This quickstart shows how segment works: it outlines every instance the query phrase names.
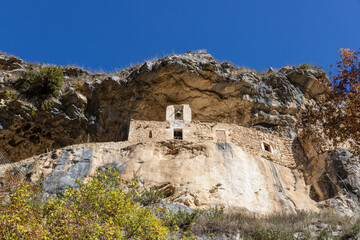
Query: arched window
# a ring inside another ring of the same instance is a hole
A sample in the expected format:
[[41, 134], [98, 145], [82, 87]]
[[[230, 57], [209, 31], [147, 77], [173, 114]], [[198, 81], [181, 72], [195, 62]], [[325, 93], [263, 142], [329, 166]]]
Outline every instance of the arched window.
[[148, 138], [152, 138], [152, 131], [150, 129], [149, 134], [148, 136], [150, 137]]
[[176, 109], [175, 112], [175, 119], [178, 120], [182, 120], [183, 119], [182, 114], [182, 109]]

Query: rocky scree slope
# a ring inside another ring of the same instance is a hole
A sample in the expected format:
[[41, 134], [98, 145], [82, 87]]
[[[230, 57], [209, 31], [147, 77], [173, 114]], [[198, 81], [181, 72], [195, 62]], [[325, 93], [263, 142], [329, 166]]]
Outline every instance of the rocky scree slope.
[[297, 129], [302, 112], [309, 106], [316, 104], [316, 100], [324, 91], [318, 80], [329, 79], [322, 70], [310, 69], [288, 66], [276, 71], [261, 73], [233, 66], [230, 62], [218, 62], [210, 55], [204, 52], [196, 52], [180, 55], [173, 55], [129, 68], [115, 74], [94, 74], [75, 67], [63, 67], [65, 83], [59, 95], [45, 100], [28, 96], [16, 87], [22, 72], [40, 68], [43, 66], [26, 63], [16, 57], [0, 54], [0, 142], [1, 150], [15, 161], [75, 143], [119, 141], [127, 140], [129, 122], [131, 119], [164, 121], [166, 105], [186, 103], [190, 105], [193, 113], [193, 120], [232, 123], [278, 134], [291, 139], [298, 139], [307, 157], [306, 162], [298, 163], [296, 170], [302, 171], [307, 186], [311, 187], [310, 197], [324, 207], [332, 206], [352, 213], [358, 210], [360, 195], [360, 174], [358, 163], [352, 160], [352, 156], [347, 149], [334, 150], [328, 147], [325, 140], [317, 137], [314, 132], [319, 126], [311, 126], [307, 129]]

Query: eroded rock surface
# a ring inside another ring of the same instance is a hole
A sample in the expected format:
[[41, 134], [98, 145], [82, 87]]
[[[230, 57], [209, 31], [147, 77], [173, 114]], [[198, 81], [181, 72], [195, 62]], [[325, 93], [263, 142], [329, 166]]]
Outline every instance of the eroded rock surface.
[[[277, 71], [261, 73], [237, 67], [227, 62], [219, 63], [208, 53], [196, 52], [179, 55], [173, 55], [129, 68], [114, 74], [96, 74], [74, 67], [64, 67], [64, 85], [59, 96], [40, 101], [25, 95], [17, 87], [17, 82], [22, 72], [41, 68], [41, 65], [31, 65], [15, 57], [0, 54], [0, 150], [10, 159], [16, 161], [76, 143], [90, 143], [80, 148], [72, 147], [67, 150], [57, 150], [49, 154], [40, 155], [34, 163], [30, 159], [24, 167], [33, 180], [45, 175], [44, 188], [50, 194], [59, 193], [67, 186], [72, 186], [74, 179], [91, 175], [97, 170], [109, 166], [116, 168], [127, 177], [141, 176], [147, 184], [174, 190], [173, 196], [176, 202], [193, 207], [221, 204], [242, 207], [255, 212], [292, 212], [303, 209], [332, 208], [347, 215], [352, 215], [359, 212], [360, 169], [358, 158], [354, 158], [349, 149], [331, 149], [326, 139], [317, 137], [313, 128], [299, 130], [297, 126], [302, 112], [309, 106], [316, 104], [316, 100], [324, 91], [318, 80], [328, 80], [323, 70], [304, 69], [290, 65]], [[170, 104], [184, 104], [191, 105], [194, 121], [229, 123], [258, 129], [270, 133], [276, 132], [280, 136], [299, 143], [304, 153], [304, 160], [291, 168], [279, 165], [267, 159], [247, 153], [239, 146], [229, 142], [224, 145], [216, 143], [183, 143], [179, 145], [164, 142], [133, 144], [128, 142], [106, 143], [102, 142], [127, 140], [130, 119], [164, 121], [166, 107]], [[5, 165], [0, 165], [0, 170], [5, 169]]]
[[[182, 55], [173, 55], [157, 60], [147, 62], [112, 75], [104, 74], [92, 74], [86, 71], [72, 67], [64, 68], [65, 83], [60, 96], [41, 102], [29, 98], [14, 88], [20, 75], [7, 71], [14, 61], [12, 56], [4, 58], [0, 64], [0, 74], [3, 78], [0, 109], [0, 144], [9, 157], [16, 161], [47, 151], [76, 143], [127, 140], [128, 124], [131, 119], [146, 120], [164, 120], [166, 105], [188, 103], [193, 110], [193, 120], [230, 123], [263, 129], [265, 131], [278, 131], [289, 137], [295, 137], [297, 132], [295, 127], [299, 115], [311, 99], [322, 93], [323, 89], [315, 83], [317, 78], [327, 78], [322, 70], [300, 69], [293, 67], [286, 67], [277, 72], [259, 74], [253, 71], [235, 67], [228, 62], [218, 63], [208, 53], [190, 53]], [[25, 65], [28, 70], [34, 66]]]
[[309, 187], [305, 183], [300, 171], [282, 166], [261, 157], [247, 153], [240, 147], [232, 143], [201, 142], [203, 143], [165, 141], [159, 142], [133, 144], [128, 142], [110, 143], [100, 145], [91, 144], [66, 148], [27, 160], [27, 176], [33, 181], [43, 178], [42, 188], [49, 194], [60, 193], [68, 186], [75, 186], [75, 179], [94, 175], [99, 170], [104, 170], [106, 166], [115, 168], [122, 174], [125, 179], [139, 178], [146, 186], [154, 186], [164, 190], [166, 194], [173, 202], [182, 204], [192, 208], [205, 208], [212, 206], [237, 207], [261, 214], [280, 213], [295, 213], [300, 210], [317, 210], [316, 202], [309, 197]]
[[360, 172], [359, 157], [357, 153], [348, 148], [344, 148], [332, 149], [328, 140], [321, 137], [315, 129], [311, 131], [305, 131], [297, 135], [307, 157], [307, 162], [303, 163], [304, 176], [306, 184], [310, 186], [310, 197], [319, 203], [318, 206], [325, 209], [330, 207], [336, 209], [341, 213], [345, 215], [360, 214], [360, 194], [359, 190]]

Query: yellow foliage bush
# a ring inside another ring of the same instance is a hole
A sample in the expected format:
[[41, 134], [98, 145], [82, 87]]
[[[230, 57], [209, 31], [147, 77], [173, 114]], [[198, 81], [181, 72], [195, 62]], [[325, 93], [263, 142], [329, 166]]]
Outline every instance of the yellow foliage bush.
[[163, 221], [156, 216], [157, 211], [161, 211], [161, 208], [151, 207], [143, 207], [133, 201], [130, 191], [124, 191], [123, 183], [118, 174], [106, 174], [99, 171], [99, 176], [91, 178], [88, 182], [83, 184], [78, 188], [70, 188], [66, 190], [63, 196], [59, 196], [42, 199], [43, 195], [39, 185], [22, 182], [10, 195], [10, 199], [1, 201], [0, 208], [0, 234], [3, 239], [150, 239], [167, 239], [169, 232]]

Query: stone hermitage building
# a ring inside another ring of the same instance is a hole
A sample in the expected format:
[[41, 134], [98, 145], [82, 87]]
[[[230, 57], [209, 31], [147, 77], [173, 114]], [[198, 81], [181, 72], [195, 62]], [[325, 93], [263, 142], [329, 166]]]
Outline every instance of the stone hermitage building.
[[216, 143], [223, 143], [220, 146], [226, 147], [226, 143], [232, 143], [240, 147], [246, 152], [262, 157], [281, 165], [292, 168], [296, 167], [296, 163], [303, 160], [305, 157], [302, 147], [297, 139], [290, 140], [274, 134], [263, 132], [254, 128], [239, 126], [235, 124], [215, 123], [192, 121], [192, 116], [190, 106], [186, 104], [180, 105], [169, 105], [166, 110], [166, 121], [153, 121], [131, 120], [129, 128], [129, 132], [128, 141], [135, 143], [155, 141], [153, 142], [171, 140], [178, 141], [201, 142], [208, 141]]

